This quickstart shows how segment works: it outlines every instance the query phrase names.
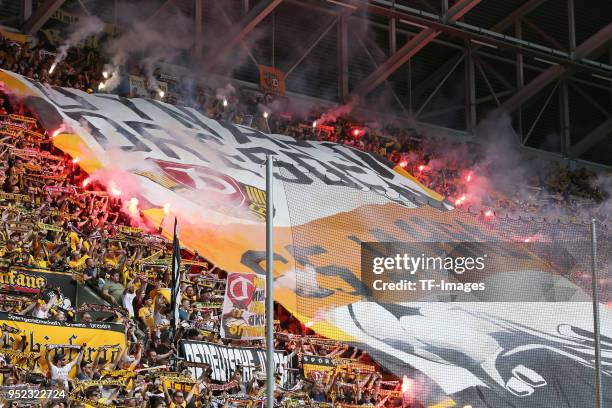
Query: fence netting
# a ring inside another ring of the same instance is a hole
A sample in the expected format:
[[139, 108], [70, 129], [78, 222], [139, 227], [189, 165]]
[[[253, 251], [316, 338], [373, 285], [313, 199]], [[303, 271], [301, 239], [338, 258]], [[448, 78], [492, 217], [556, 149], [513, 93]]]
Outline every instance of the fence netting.
[[[405, 375], [410, 382], [409, 397], [424, 404], [455, 403], [447, 406], [500, 407], [590, 407], [594, 400], [595, 378], [592, 289], [592, 235], [590, 223], [574, 223], [533, 218], [514, 219], [485, 212], [474, 214], [459, 210], [446, 210], [423, 203], [412, 203], [364, 189], [340, 186], [314, 179], [307, 190], [295, 183], [283, 183], [291, 225], [296, 275], [296, 309], [303, 322], [323, 336], [347, 341], [364, 350], [382, 367], [400, 378]], [[597, 264], [601, 321], [601, 345], [604, 404], [612, 404], [612, 310], [605, 304], [612, 303], [611, 234], [605, 225], [597, 224]], [[288, 179], [291, 175], [281, 168], [280, 175]], [[463, 266], [456, 271], [459, 257]]]

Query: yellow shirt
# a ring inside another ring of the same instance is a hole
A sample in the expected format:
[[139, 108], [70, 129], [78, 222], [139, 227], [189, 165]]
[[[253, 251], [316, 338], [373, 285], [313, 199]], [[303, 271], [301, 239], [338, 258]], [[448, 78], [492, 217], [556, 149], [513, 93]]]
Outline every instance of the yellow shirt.
[[138, 313], [138, 317], [141, 318], [150, 330], [154, 330], [155, 328], [155, 324], [153, 316], [152, 310], [145, 306], [144, 306], [139, 309]]
[[84, 256], [77, 260], [78, 261], [72, 261], [74, 260], [69, 261], [68, 264], [72, 269], [79, 270], [83, 268], [85, 264], [86, 259], [90, 258], [89, 255], [84, 255]]

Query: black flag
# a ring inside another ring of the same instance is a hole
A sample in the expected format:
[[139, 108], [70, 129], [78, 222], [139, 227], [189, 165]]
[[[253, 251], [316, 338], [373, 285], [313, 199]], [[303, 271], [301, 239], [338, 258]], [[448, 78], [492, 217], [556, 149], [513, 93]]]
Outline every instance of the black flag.
[[178, 232], [178, 226], [176, 216], [175, 218], [174, 228], [173, 247], [172, 266], [171, 301], [171, 306], [172, 314], [171, 327], [174, 332], [176, 332], [180, 320], [179, 315], [179, 309], [181, 302], [181, 287], [180, 264], [181, 257], [180, 254], [180, 248]]

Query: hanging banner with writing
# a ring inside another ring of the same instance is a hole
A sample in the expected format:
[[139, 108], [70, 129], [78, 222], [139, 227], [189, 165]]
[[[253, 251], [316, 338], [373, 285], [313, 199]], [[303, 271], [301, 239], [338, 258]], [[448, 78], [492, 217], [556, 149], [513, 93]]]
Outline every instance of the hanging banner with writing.
[[[19, 333], [10, 334], [6, 340], [1, 344], [2, 348], [12, 349], [16, 348], [27, 353], [34, 353], [39, 355], [39, 363], [43, 370], [47, 370], [44, 354], [48, 344], [62, 345], [51, 351], [52, 355], [59, 352], [63, 353], [69, 362], [78, 356], [79, 350], [75, 346], [86, 344], [86, 348], [83, 361], [90, 362], [94, 360], [99, 348], [101, 358], [110, 362], [115, 362], [119, 357], [121, 350], [126, 347], [125, 328], [122, 324], [108, 323], [73, 323], [54, 321], [29, 317], [8, 313], [0, 312], [0, 324], [18, 330]], [[76, 374], [76, 367], [71, 372], [72, 376]]]
[[[239, 369], [241, 373], [243, 381], [250, 381], [257, 372], [265, 373], [266, 369], [266, 350], [257, 348], [231, 347], [205, 342], [185, 340], [181, 342], [182, 353], [188, 363], [200, 363], [199, 366], [191, 366], [190, 370], [195, 379], [199, 378], [203, 373], [206, 368], [200, 366], [203, 364], [208, 365], [211, 371], [210, 378], [214, 381], [229, 382], [234, 372]], [[289, 373], [290, 364], [287, 354], [281, 351], [275, 351], [274, 360], [275, 360], [276, 374], [281, 374], [281, 383], [286, 382], [286, 377]]]
[[225, 295], [223, 305], [221, 332], [223, 338], [244, 340], [263, 339], [265, 335], [265, 290], [266, 282], [265, 277], [253, 274], [233, 273], [228, 273]]

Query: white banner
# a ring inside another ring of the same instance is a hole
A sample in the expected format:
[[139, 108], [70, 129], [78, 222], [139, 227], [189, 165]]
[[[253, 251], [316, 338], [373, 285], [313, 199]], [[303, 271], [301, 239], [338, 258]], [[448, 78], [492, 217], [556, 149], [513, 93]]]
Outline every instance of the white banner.
[[228, 273], [223, 308], [221, 326], [221, 336], [226, 339], [249, 340], [263, 339], [265, 336], [265, 310], [266, 288], [266, 277], [253, 274], [233, 273]]

